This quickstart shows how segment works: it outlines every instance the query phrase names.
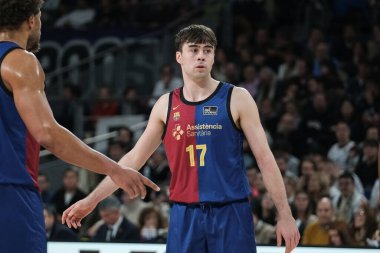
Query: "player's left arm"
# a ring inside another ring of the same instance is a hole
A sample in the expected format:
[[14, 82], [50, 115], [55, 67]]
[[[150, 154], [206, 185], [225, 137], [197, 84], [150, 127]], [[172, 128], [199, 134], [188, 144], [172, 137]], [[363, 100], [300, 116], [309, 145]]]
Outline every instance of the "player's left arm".
[[246, 137], [252, 151], [255, 157], [263, 177], [265, 185], [273, 200], [278, 212], [278, 221], [276, 229], [277, 237], [277, 242], [280, 247], [282, 238], [284, 238], [286, 245], [286, 252], [291, 252], [298, 244], [300, 236], [294, 219], [292, 216], [290, 208], [287, 199], [284, 183], [279, 169], [276, 163], [273, 155], [269, 147], [265, 132], [261, 124], [258, 111], [257, 106], [251, 95], [245, 89], [236, 87], [233, 90], [231, 98], [231, 112], [236, 125], [242, 129]]

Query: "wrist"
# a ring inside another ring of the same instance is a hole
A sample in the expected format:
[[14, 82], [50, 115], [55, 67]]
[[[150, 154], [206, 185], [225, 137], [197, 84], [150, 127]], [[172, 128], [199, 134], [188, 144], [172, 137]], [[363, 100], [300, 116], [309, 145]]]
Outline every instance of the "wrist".
[[278, 211], [278, 215], [279, 219], [285, 218], [285, 219], [289, 217], [290, 215], [292, 218], [292, 214], [289, 206], [285, 207], [284, 207], [279, 210]]

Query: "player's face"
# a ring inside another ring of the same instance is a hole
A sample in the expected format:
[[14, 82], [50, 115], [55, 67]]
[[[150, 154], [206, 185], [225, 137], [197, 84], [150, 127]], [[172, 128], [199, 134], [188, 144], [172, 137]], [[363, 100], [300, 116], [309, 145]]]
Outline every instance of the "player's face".
[[32, 17], [34, 20], [31, 32], [28, 39], [26, 49], [29, 51], [33, 52], [37, 52], [40, 48], [41, 27], [41, 12], [40, 12], [36, 15], [35, 15]]
[[178, 51], [176, 55], [177, 61], [181, 66], [183, 73], [192, 79], [202, 79], [210, 77], [211, 70], [214, 63], [214, 58], [215, 54], [214, 47], [209, 44], [205, 44], [185, 43], [182, 47], [182, 51]]

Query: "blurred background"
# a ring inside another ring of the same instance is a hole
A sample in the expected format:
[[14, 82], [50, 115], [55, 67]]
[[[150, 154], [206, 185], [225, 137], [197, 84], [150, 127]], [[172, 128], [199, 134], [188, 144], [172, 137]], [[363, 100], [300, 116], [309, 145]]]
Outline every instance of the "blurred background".
[[[288, 197], [301, 232], [303, 245], [378, 247], [380, 243], [380, 209], [378, 163], [380, 112], [380, 2], [376, 0], [219, 0], [46, 0], [42, 12], [43, 27], [40, 52], [36, 54], [46, 72], [46, 92], [57, 121], [96, 149], [117, 161], [131, 149], [145, 127], [151, 108], [159, 96], [182, 85], [181, 74], [175, 60], [174, 35], [182, 28], [190, 24], [204, 24], [213, 29], [217, 35], [218, 43], [212, 75], [216, 79], [246, 88], [255, 100], [271, 147], [284, 179]], [[39, 180], [43, 193], [48, 240], [54, 241], [151, 242], [165, 243], [170, 206], [168, 199], [168, 185], [170, 173], [164, 150], [159, 148], [140, 171], [161, 186], [161, 193], [150, 193], [145, 200], [130, 200], [125, 192], [118, 192], [99, 206], [86, 220], [82, 229], [73, 231], [56, 223], [65, 208], [88, 194], [102, 180], [100, 176], [69, 166], [42, 149]], [[276, 215], [273, 203], [263, 186], [262, 177], [247, 144], [245, 148], [245, 162], [249, 182], [252, 188], [252, 208], [257, 244], [276, 244], [274, 229]], [[108, 233], [107, 229], [122, 218], [125, 223], [124, 233]]]

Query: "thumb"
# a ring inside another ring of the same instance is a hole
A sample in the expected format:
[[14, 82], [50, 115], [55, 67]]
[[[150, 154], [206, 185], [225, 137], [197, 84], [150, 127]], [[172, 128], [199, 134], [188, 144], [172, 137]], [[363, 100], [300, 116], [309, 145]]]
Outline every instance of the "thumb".
[[281, 246], [282, 242], [282, 236], [279, 230], [277, 228], [276, 233], [277, 241], [277, 245], [278, 247]]

